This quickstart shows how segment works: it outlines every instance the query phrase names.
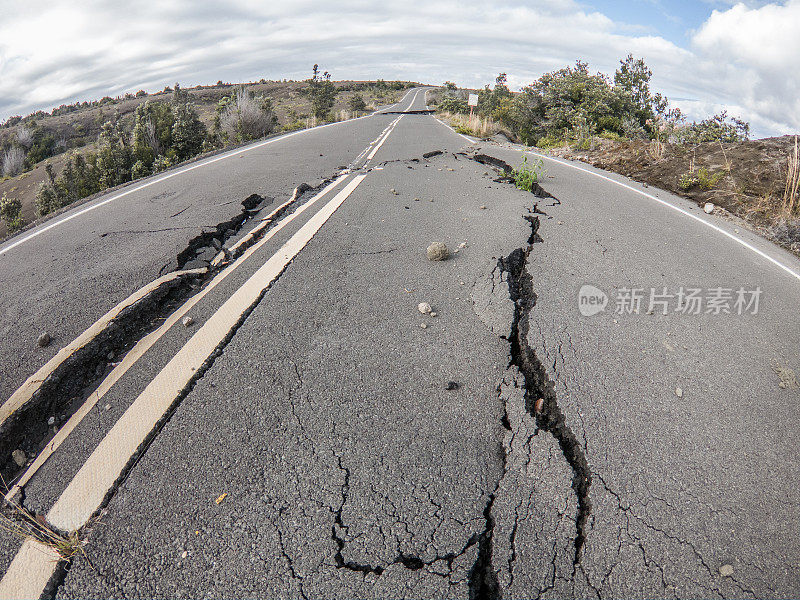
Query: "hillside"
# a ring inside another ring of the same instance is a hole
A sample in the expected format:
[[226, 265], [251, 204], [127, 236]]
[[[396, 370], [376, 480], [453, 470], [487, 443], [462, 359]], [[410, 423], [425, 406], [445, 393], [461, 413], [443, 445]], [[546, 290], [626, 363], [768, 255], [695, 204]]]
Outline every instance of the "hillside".
[[[48, 181], [46, 167], [51, 164], [54, 174], [60, 173], [70, 152], [86, 153], [98, 151], [98, 140], [104, 123], [117, 114], [126, 131], [132, 131], [135, 110], [146, 101], [169, 104], [173, 97], [173, 90], [168, 88], [161, 92], [149, 94], [142, 92], [120, 98], [81, 103], [53, 110], [52, 113], [37, 112], [22, 119], [11, 118], [0, 129], [0, 151], [16, 146], [19, 135], [37, 131], [37, 148], [44, 147], [47, 158], [28, 164], [25, 171], [17, 175], [3, 177], [0, 170], [0, 196], [20, 201], [23, 224], [28, 225], [37, 218], [35, 196], [42, 184]], [[269, 100], [277, 122], [274, 131], [288, 131], [316, 125], [321, 121], [313, 117], [307, 81], [262, 81], [258, 83], [236, 84], [219, 83], [213, 86], [201, 86], [184, 89], [200, 120], [208, 131], [212, 130], [219, 101], [233, 94], [240, 87]], [[398, 101], [413, 84], [409, 82], [385, 82], [379, 81], [342, 81], [332, 82], [337, 92], [326, 120], [345, 120], [364, 113], [351, 111], [351, 101], [357, 94], [363, 98], [367, 110]], [[9, 235], [6, 222], [0, 221], [0, 240]], [[27, 154], [34, 154], [33, 147]]]
[[780, 137], [722, 143], [708, 142], [693, 145], [665, 144], [642, 140], [612, 140], [596, 139], [590, 149], [577, 149], [573, 147], [551, 148], [550, 153], [556, 156], [584, 161], [596, 167], [615, 172], [690, 199], [702, 206], [713, 203], [713, 211], [727, 213], [743, 220], [752, 228], [774, 242], [800, 255], [800, 228], [797, 217], [797, 136]]

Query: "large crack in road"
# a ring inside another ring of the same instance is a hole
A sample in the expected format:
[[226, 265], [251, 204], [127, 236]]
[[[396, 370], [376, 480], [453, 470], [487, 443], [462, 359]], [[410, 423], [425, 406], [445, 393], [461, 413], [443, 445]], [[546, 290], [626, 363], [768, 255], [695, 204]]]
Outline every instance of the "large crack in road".
[[[573, 539], [572, 578], [580, 565], [587, 534], [587, 524], [592, 508], [589, 492], [592, 480], [592, 473], [582, 446], [569, 426], [559, 405], [554, 385], [528, 340], [531, 313], [538, 301], [533, 279], [527, 269], [528, 262], [536, 244], [543, 241], [539, 234], [541, 209], [535, 202], [528, 215], [522, 215], [531, 228], [525, 244], [498, 260], [492, 275], [492, 294], [507, 294], [513, 305], [513, 315], [509, 330], [500, 336], [509, 342], [509, 360], [507, 371], [521, 375], [521, 387], [526, 412], [536, 421], [535, 437], [541, 431], [548, 433], [555, 439], [562, 454], [572, 473], [571, 486], [576, 505], [575, 530]], [[496, 495], [501, 493], [501, 485], [508, 472], [505, 457], [503, 474], [493, 492], [485, 513], [487, 528], [482, 537], [479, 552], [471, 580], [470, 597], [495, 600], [502, 598], [502, 590], [498, 580], [499, 569], [492, 565], [492, 536], [494, 524], [492, 509]], [[502, 160], [483, 154], [464, 155], [471, 159], [494, 169], [500, 174], [496, 182], [515, 183], [509, 175], [511, 167]], [[511, 530], [508, 564], [510, 582], [513, 582], [513, 565], [516, 559], [515, 539], [518, 525], [516, 519]], [[531, 191], [538, 198], [559, 202], [537, 183]], [[514, 431], [507, 412], [503, 416], [503, 425], [512, 438], [519, 432]], [[511, 443], [507, 443], [506, 452], [511, 452]], [[552, 576], [554, 581], [556, 576], [554, 562]], [[498, 291], [498, 281], [502, 283]]]
[[[40, 381], [32, 396], [0, 426], [0, 479], [8, 491], [27, 466], [20, 467], [12, 458], [12, 451], [19, 448], [29, 457], [36, 456], [45, 448], [57, 431], [87, 400], [114, 367], [137, 342], [160, 325], [182, 305], [198, 292], [233, 258], [225, 247], [225, 243], [241, 232], [246, 224], [273, 202], [273, 198], [252, 194], [241, 202], [241, 209], [237, 214], [189, 240], [184, 249], [178, 252], [173, 262], [168, 262], [158, 276], [172, 263], [174, 278], [167, 278], [140, 298], [123, 309], [86, 343], [77, 348]], [[291, 201], [271, 214], [271, 224], [297, 206], [296, 202], [305, 194], [316, 192], [331, 183], [332, 177], [315, 186], [304, 183], [295, 188]], [[226, 260], [217, 262], [211, 260], [219, 253], [224, 254]]]
[[528, 214], [527, 219], [531, 225], [531, 235], [525, 248], [516, 249], [507, 257], [498, 260], [500, 271], [506, 274], [510, 295], [515, 307], [510, 339], [511, 355], [511, 365], [517, 368], [523, 376], [525, 385], [524, 396], [528, 412], [535, 417], [537, 426], [552, 435], [558, 442], [564, 457], [573, 471], [572, 485], [578, 504], [576, 528], [574, 564], [580, 563], [586, 536], [586, 524], [592, 508], [589, 492], [592, 478], [590, 469], [581, 444], [567, 423], [558, 403], [553, 383], [548, 377], [544, 366], [538, 359], [528, 340], [530, 314], [536, 303], [537, 296], [533, 290], [533, 280], [525, 267], [534, 244], [538, 241], [539, 216]]

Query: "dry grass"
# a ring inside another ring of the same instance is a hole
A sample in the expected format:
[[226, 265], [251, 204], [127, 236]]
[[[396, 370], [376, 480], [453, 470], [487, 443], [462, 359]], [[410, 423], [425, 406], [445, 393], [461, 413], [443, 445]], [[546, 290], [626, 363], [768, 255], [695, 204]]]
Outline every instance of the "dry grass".
[[652, 159], [657, 161], [663, 159], [665, 155], [665, 145], [661, 140], [657, 139], [651, 142], [647, 150]]
[[787, 160], [788, 166], [786, 182], [783, 198], [782, 212], [785, 217], [793, 215], [797, 207], [798, 195], [798, 189], [800, 186], [800, 157], [798, 154], [798, 139], [795, 135], [793, 152], [789, 156]]
[[23, 149], [18, 146], [13, 146], [4, 152], [2, 159], [2, 173], [4, 177], [12, 177], [21, 173], [24, 165], [25, 157], [25, 153]]
[[22, 540], [33, 537], [40, 543], [53, 549], [65, 560], [70, 560], [80, 554], [85, 555], [84, 544], [76, 531], [66, 536], [59, 533], [49, 527], [43, 518], [35, 516], [22, 507], [12, 502], [8, 502], [5, 506], [10, 507], [11, 515], [7, 514], [7, 510], [0, 511], [0, 531], [4, 531]]
[[439, 115], [444, 119], [459, 133], [479, 138], [486, 138], [492, 136], [500, 131], [500, 126], [489, 117], [482, 117], [476, 114], [471, 117], [467, 115], [444, 112]]

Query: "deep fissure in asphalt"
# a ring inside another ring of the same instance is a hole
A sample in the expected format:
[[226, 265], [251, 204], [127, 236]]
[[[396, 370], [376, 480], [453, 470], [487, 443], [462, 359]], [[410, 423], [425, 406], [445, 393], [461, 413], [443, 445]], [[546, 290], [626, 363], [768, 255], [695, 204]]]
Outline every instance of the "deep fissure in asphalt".
[[[252, 194], [241, 203], [242, 210], [233, 217], [191, 239], [176, 258], [176, 270], [209, 267], [205, 274], [189, 274], [163, 284], [124, 310], [102, 331], [86, 345], [78, 349], [58, 366], [48, 378], [40, 384], [32, 399], [8, 419], [0, 428], [0, 483], [6, 493], [14, 481], [27, 467], [19, 467], [10, 456], [15, 449], [22, 449], [28, 457], [38, 455], [55, 434], [48, 420], [51, 416], [55, 418], [53, 425], [60, 427], [76, 412], [107, 375], [115, 362], [120, 360], [139, 340], [162, 324], [166, 319], [217, 274], [224, 264], [214, 269], [210, 268], [210, 260], [200, 258], [210, 250], [215, 253], [223, 250], [225, 241], [241, 231], [245, 224], [274, 199]], [[316, 187], [303, 183], [294, 190], [293, 199], [299, 199], [305, 192], [316, 191], [329, 184], [332, 179], [326, 179]], [[296, 205], [289, 205], [274, 216], [275, 221]]]
[[[272, 284], [280, 278], [291, 263], [291, 260], [281, 272], [277, 274], [271, 285], [263, 289], [259, 295], [245, 311], [224, 338], [198, 368], [153, 429], [147, 436], [125, 466], [120, 475], [104, 498], [95, 514], [79, 532], [84, 539], [96, 522], [96, 514], [106, 507], [150, 446], [173, 415], [182, 402], [211, 368], [218, 357], [224, 353], [225, 349], [252, 313], [261, 302]], [[64, 560], [59, 562], [59, 567], [49, 586], [52, 592], [42, 597], [54, 597], [61, 586], [69, 570], [70, 560]]]
[[[537, 214], [533, 213], [524, 217], [531, 224], [531, 233], [526, 247], [514, 250], [508, 257], [498, 259], [498, 267], [506, 274], [511, 299], [514, 303], [514, 315], [509, 342], [511, 347], [511, 366], [515, 366], [524, 377], [524, 395], [526, 410], [535, 417], [538, 428], [551, 434], [558, 442], [562, 452], [573, 472], [572, 487], [577, 499], [577, 509], [574, 564], [580, 563], [586, 538], [586, 527], [592, 508], [589, 492], [592, 478], [590, 468], [582, 447], [566, 421], [565, 417], [558, 404], [553, 382], [549, 378], [544, 367], [529, 344], [528, 339], [530, 313], [536, 304], [537, 296], [534, 291], [533, 280], [527, 269], [527, 262], [535, 244], [541, 241], [538, 232], [540, 222]], [[535, 411], [538, 399], [543, 399], [540, 412]]]

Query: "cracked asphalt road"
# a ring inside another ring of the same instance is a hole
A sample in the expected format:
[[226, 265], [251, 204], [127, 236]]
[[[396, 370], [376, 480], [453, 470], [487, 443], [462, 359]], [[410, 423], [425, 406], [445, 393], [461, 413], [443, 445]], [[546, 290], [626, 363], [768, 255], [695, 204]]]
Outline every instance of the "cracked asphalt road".
[[[116, 487], [106, 507], [84, 530], [86, 555], [77, 557], [52, 593], [55, 597], [532, 598], [786, 598], [800, 596], [800, 545], [795, 530], [800, 512], [797, 390], [779, 388], [773, 363], [798, 368], [800, 331], [794, 316], [800, 285], [752, 252], [663, 206], [562, 164], [547, 162], [542, 185], [555, 198], [540, 198], [495, 180], [494, 170], [467, 157], [476, 150], [517, 165], [521, 149], [494, 143], [471, 144], [427, 115], [403, 114], [370, 163], [367, 176], [272, 285]], [[588, 318], [578, 312], [578, 290], [588, 283], [608, 292], [623, 287], [762, 287], [765, 297], [758, 315], [615, 315], [612, 308]], [[113, 409], [85, 422], [26, 489], [25, 505], [45, 513], [91, 449], [187, 336], [179, 328], [152, 349], [112, 397]], [[351, 123], [353, 135], [332, 127], [294, 140], [320, 180], [336, 171], [317, 159], [316, 144], [338, 139], [343, 147], [330, 164], [346, 164], [398, 116], [389, 114]], [[264, 175], [260, 189], [239, 185], [241, 200], [254, 191], [266, 195], [280, 166], [255, 153], [242, 167]], [[424, 249], [434, 239], [460, 250], [445, 262], [428, 262]], [[202, 324], [229, 290], [223, 285], [192, 313]], [[744, 233], [753, 244], [800, 272], [799, 261]], [[291, 230], [248, 260], [261, 264], [295, 231]], [[283, 194], [310, 177], [287, 169]], [[151, 260], [152, 266], [175, 253], [166, 240]], [[417, 304], [429, 302], [438, 316], [420, 315]], [[660, 197], [689, 210], [688, 203], [660, 192]], [[0, 546], [6, 566], [16, 545]], [[198, 216], [188, 209], [179, 216], [194, 224]], [[719, 575], [721, 565], [733, 565], [733, 576]], [[425, 108], [421, 93], [407, 107]], [[232, 277], [231, 290], [243, 284], [243, 275]], [[166, 204], [171, 215], [184, 206]], [[712, 221], [731, 232], [735, 225]]]

